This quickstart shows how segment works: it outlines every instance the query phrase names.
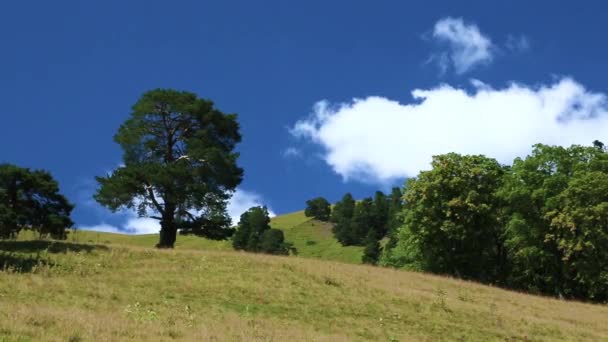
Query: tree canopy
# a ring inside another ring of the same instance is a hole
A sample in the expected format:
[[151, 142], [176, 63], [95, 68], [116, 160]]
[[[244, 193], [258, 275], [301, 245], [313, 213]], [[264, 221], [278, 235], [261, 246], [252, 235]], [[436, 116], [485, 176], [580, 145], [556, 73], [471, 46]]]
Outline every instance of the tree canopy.
[[282, 231], [278, 229], [274, 229], [270, 227], [270, 219], [268, 211], [266, 207], [253, 207], [241, 215], [237, 229], [233, 237], [233, 248], [239, 250], [244, 250], [252, 252], [259, 252], [271, 254], [289, 254], [292, 246], [284, 241], [284, 235]]
[[305, 216], [314, 218], [321, 221], [329, 221], [331, 212], [331, 207], [329, 202], [323, 197], [318, 197], [313, 199], [306, 201]]
[[498, 204], [496, 193], [501, 184], [505, 169], [496, 160], [481, 156], [463, 156], [453, 153], [433, 157], [432, 170], [423, 172], [415, 179], [409, 180], [406, 187], [404, 211], [404, 224], [400, 231], [399, 242], [394, 253], [399, 255], [397, 263], [404, 263], [416, 268], [438, 273], [449, 274], [471, 279], [492, 279], [499, 271], [502, 256], [500, 248], [500, 227], [498, 219]]
[[136, 209], [140, 216], [146, 216], [160, 220], [160, 238], [157, 247], [169, 248], [174, 246], [178, 230], [211, 238], [219, 239], [228, 237], [232, 232], [229, 218], [226, 212], [226, 202], [242, 179], [243, 170], [237, 166], [238, 153], [234, 151], [236, 145], [241, 139], [236, 114], [225, 114], [215, 108], [213, 102], [197, 97], [194, 93], [165, 89], [157, 89], [145, 93], [133, 106], [131, 115], [120, 127], [114, 139], [122, 147], [124, 164], [105, 177], [96, 177], [100, 185], [94, 199], [114, 211], [125, 208]]
[[431, 170], [422, 172], [415, 178], [407, 182], [401, 216], [404, 220], [396, 235], [398, 241], [384, 249], [381, 259], [382, 264], [451, 275], [533, 292], [602, 302], [608, 299], [608, 152], [595, 141], [593, 148], [575, 145], [568, 148], [538, 144], [529, 157], [516, 159], [511, 167], [501, 166], [495, 160], [482, 156], [464, 156], [453, 153], [434, 157]]
[[64, 196], [60, 194], [58, 185], [49, 172], [42, 170], [32, 170], [9, 164], [0, 164], [0, 238], [14, 238], [23, 229], [29, 229], [38, 233], [41, 237], [48, 236], [57, 239], [65, 239], [67, 235], [66, 229], [73, 225], [70, 215], [74, 207]]

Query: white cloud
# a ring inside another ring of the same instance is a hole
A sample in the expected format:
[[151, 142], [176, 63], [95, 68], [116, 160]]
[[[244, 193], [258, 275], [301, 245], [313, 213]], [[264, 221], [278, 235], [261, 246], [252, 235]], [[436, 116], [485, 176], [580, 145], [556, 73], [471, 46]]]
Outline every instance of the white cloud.
[[124, 235], [124, 231], [119, 231], [121, 230], [117, 227], [113, 225], [105, 223], [100, 223], [100, 224], [88, 226], [83, 226], [77, 227], [78, 230], [97, 231], [97, 232], [118, 233], [123, 233]]
[[505, 43], [505, 47], [509, 50], [517, 52], [521, 52], [526, 51], [530, 48], [530, 42], [528, 38], [526, 36], [522, 35], [518, 36], [512, 35], [508, 35]]
[[[232, 224], [237, 225], [240, 219], [240, 215], [246, 211], [250, 208], [256, 206], [263, 206], [264, 202], [261, 196], [253, 192], [248, 191], [241, 189], [237, 189], [233, 196], [230, 200], [228, 204], [227, 209], [228, 213], [232, 220]], [[274, 212], [267, 206], [269, 213], [270, 217], [276, 216]]]
[[301, 151], [298, 149], [294, 147], [287, 147], [283, 152], [283, 156], [286, 158], [296, 158], [301, 156]]
[[515, 83], [501, 89], [495, 89], [478, 80], [472, 81], [473, 87], [471, 91], [444, 85], [428, 90], [417, 89], [411, 93], [417, 102], [404, 104], [382, 97], [370, 97], [332, 106], [326, 100], [315, 104], [312, 114], [306, 119], [298, 121], [290, 131], [294, 136], [306, 139], [325, 148], [324, 158], [334, 171], [346, 180], [353, 178], [363, 181], [384, 183], [403, 177], [414, 176], [421, 170], [428, 169], [433, 155], [454, 152], [466, 154], [483, 154], [493, 157], [506, 164], [510, 164], [514, 158], [529, 153], [533, 144], [540, 143], [561, 145], [580, 144], [590, 144], [593, 140], [605, 138], [608, 133], [608, 102], [605, 94], [587, 91], [582, 85], [569, 78], [563, 78], [548, 85], [534, 87]]
[[126, 210], [115, 214], [124, 217], [124, 222], [118, 226], [105, 223], [105, 222], [95, 225], [78, 227], [78, 229], [96, 231], [101, 232], [105, 232], [137, 235], [144, 234], [157, 234], [160, 230], [160, 225], [158, 220], [145, 217], [138, 217], [135, 212]]
[[489, 37], [482, 34], [477, 26], [473, 24], [465, 24], [462, 18], [456, 18], [446, 17], [436, 22], [432, 36], [439, 41], [447, 44], [449, 51], [431, 56], [429, 62], [435, 61], [444, 73], [447, 68], [450, 61], [456, 73], [463, 74], [478, 65], [491, 62], [493, 58], [493, 45]]

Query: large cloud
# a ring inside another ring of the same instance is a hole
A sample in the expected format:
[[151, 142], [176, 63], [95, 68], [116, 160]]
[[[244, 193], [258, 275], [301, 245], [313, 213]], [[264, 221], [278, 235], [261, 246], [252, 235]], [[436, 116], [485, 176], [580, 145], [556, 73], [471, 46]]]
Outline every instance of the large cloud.
[[493, 45], [489, 37], [482, 34], [477, 26], [473, 24], [467, 24], [460, 18], [455, 18], [447, 17], [436, 22], [433, 32], [433, 37], [440, 42], [447, 44], [449, 51], [439, 54], [433, 55], [432, 59], [436, 61], [442, 70], [444, 73], [450, 63], [450, 61], [456, 73], [463, 74], [478, 65], [491, 62], [493, 58]]
[[[92, 201], [87, 201], [87, 205], [109, 217], [109, 215], [122, 218], [122, 223], [114, 225], [104, 222], [94, 225], [85, 225], [78, 227], [78, 229], [127, 234], [152, 234], [160, 232], [160, 225], [157, 219], [142, 217], [138, 217], [134, 211], [130, 210], [126, 210], [116, 213], [111, 213]], [[233, 225], [237, 224], [241, 214], [251, 207], [264, 205], [263, 197], [255, 193], [241, 189], [237, 190], [229, 201], [227, 208], [228, 213], [232, 220]], [[269, 213], [271, 217], [276, 215], [269, 207]]]
[[548, 85], [534, 87], [514, 83], [502, 89], [494, 89], [474, 79], [472, 91], [445, 85], [426, 90], [418, 89], [411, 92], [417, 102], [404, 104], [382, 97], [370, 97], [336, 105], [323, 101], [316, 104], [312, 114], [307, 118], [299, 121], [290, 129], [293, 135], [310, 141], [323, 147], [325, 160], [335, 172], [347, 179], [352, 178], [368, 182], [385, 183], [401, 177], [415, 176], [420, 170], [428, 169], [432, 156], [453, 151], [465, 154], [484, 154], [496, 158], [503, 163], [511, 163], [515, 157], [527, 155], [534, 143], [567, 145], [574, 144], [589, 144], [595, 139], [603, 139], [608, 133], [608, 106], [605, 94], [590, 92], [571, 78], [563, 78]]

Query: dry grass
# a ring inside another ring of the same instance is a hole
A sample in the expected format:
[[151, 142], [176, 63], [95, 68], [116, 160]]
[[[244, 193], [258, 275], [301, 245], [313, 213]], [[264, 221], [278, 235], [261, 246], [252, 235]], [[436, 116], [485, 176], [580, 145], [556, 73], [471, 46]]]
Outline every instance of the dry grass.
[[26, 241], [2, 243], [0, 249], [11, 250], [11, 258], [3, 257], [9, 268], [0, 274], [0, 340], [19, 341], [55, 340], [66, 341], [168, 340], [229, 341], [265, 341], [436, 340], [569, 340], [608, 341], [608, 307], [536, 297], [441, 277], [373, 267], [301, 258], [268, 256], [234, 252], [185, 250], [159, 251], [141, 247], [129, 247], [34, 243]]

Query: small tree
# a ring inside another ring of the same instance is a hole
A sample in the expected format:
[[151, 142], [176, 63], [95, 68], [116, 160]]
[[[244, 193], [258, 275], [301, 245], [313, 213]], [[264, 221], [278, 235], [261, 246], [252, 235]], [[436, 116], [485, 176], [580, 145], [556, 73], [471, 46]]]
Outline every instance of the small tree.
[[266, 207], [261, 207], [253, 207], [242, 214], [236, 231], [233, 237], [233, 247], [236, 249], [245, 250], [254, 252], [258, 252], [262, 237], [262, 236], [265, 231], [270, 229], [270, 218]]
[[375, 236], [374, 232], [370, 232], [367, 237], [365, 243], [365, 248], [363, 252], [362, 261], [363, 263], [375, 265], [377, 264], [382, 251], [379, 240]]
[[318, 220], [323, 221], [329, 221], [331, 212], [330, 204], [325, 198], [321, 197], [317, 197], [306, 202], [305, 217], [312, 217]]
[[281, 255], [288, 255], [290, 250], [290, 245], [285, 242], [283, 230], [275, 229], [270, 228], [263, 233], [261, 241], [259, 250], [264, 253], [270, 254]]
[[0, 238], [14, 238], [23, 229], [28, 229], [38, 232], [40, 237], [49, 236], [58, 239], [65, 239], [67, 235], [66, 229], [73, 225], [70, 216], [73, 206], [59, 191], [58, 184], [47, 171], [22, 168], [8, 164], [1, 164], [0, 169]]
[[238, 227], [233, 237], [233, 247], [238, 250], [244, 250], [252, 252], [259, 252], [271, 254], [280, 254], [287, 255], [292, 248], [290, 244], [285, 242], [283, 231], [276, 229], [272, 229], [269, 224], [270, 218], [266, 207], [253, 207], [241, 215]]

